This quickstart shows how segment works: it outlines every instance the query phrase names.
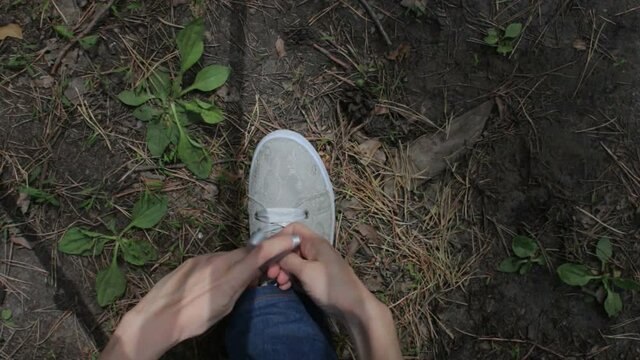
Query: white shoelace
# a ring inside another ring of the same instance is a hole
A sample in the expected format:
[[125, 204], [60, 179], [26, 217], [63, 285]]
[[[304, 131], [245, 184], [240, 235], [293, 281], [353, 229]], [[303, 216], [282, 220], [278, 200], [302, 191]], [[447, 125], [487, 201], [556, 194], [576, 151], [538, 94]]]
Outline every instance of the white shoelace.
[[267, 209], [258, 210], [255, 214], [255, 219], [264, 224], [251, 235], [249, 242], [251, 245], [255, 246], [267, 238], [288, 225], [288, 224], [304, 220], [308, 218], [308, 211], [298, 208], [265, 208]]

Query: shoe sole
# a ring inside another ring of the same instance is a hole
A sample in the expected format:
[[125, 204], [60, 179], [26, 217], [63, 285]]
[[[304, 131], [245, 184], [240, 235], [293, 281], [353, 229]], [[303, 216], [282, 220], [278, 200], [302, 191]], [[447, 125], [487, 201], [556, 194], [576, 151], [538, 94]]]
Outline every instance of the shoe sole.
[[[325, 166], [317, 151], [309, 141], [299, 133], [289, 130], [277, 130], [270, 133], [263, 138], [258, 144], [255, 149], [254, 154], [259, 152], [261, 147], [267, 142], [274, 139], [283, 138], [295, 141], [297, 143], [307, 150], [311, 155], [314, 161], [320, 170], [325, 186], [328, 189], [330, 197], [330, 201], [332, 205], [331, 210], [331, 217], [334, 222], [331, 230], [331, 239], [329, 239], [330, 243], [334, 246], [335, 238], [335, 197], [332, 184]], [[253, 169], [256, 158], [254, 155], [251, 165]]]

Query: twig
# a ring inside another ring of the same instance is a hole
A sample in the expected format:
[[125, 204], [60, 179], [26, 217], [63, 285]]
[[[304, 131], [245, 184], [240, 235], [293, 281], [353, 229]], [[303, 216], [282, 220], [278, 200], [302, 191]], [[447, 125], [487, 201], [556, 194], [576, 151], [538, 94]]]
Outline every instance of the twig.
[[53, 75], [57, 72], [65, 56], [78, 41], [80, 39], [84, 37], [93, 30], [96, 25], [108, 12], [108, 11], [115, 2], [117, 0], [110, 0], [107, 4], [95, 14], [94, 18], [88, 26], [79, 34], [72, 39], [62, 50], [59, 54], [54, 63], [49, 74]]
[[337, 58], [327, 50], [314, 43], [311, 45], [317, 50], [334, 62], [342, 67], [346, 70], [350, 70], [350, 66], [344, 62]]
[[373, 21], [376, 26], [376, 27], [383, 37], [387, 45], [391, 47], [392, 43], [387, 33], [386, 33], [379, 20], [366, 0], [359, 0], [361, 4], [366, 10], [369, 14]]

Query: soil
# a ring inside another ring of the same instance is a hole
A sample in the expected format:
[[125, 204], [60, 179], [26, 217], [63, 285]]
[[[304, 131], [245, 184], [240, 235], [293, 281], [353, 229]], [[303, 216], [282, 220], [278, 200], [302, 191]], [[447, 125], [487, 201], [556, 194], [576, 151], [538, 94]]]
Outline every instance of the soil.
[[[456, 227], [467, 231], [457, 239], [460, 259], [476, 258], [466, 280], [452, 285], [453, 290], [436, 289], [424, 309], [437, 319], [434, 331], [421, 337], [419, 347], [405, 339], [409, 332], [400, 332], [406, 358], [489, 359], [548, 359], [563, 358], [640, 359], [640, 303], [637, 292], [622, 292], [624, 308], [617, 318], [609, 318], [596, 298], [562, 283], [554, 270], [567, 260], [597, 266], [594, 250], [597, 239], [609, 237], [614, 245], [614, 264], [625, 276], [640, 280], [640, 134], [640, 13], [636, 0], [573, 1], [515, 1], [504, 4], [486, 1], [428, 1], [424, 13], [410, 11], [398, 1], [369, 0], [394, 44], [388, 47], [358, 1], [323, 2], [314, 0], [294, 4], [286, 1], [244, 3], [222, 1], [202, 6], [183, 4], [170, 7], [163, 2], [147, 2], [137, 12], [121, 6], [119, 16], [112, 14], [95, 29], [102, 39], [96, 48], [76, 53], [77, 58], [64, 68], [52, 89], [33, 84], [47, 73], [52, 61], [36, 61], [29, 72], [0, 67], [0, 141], [3, 207], [36, 234], [40, 253], [53, 253], [56, 238], [74, 221], [98, 225], [105, 213], [122, 219], [122, 214], [106, 206], [89, 211], [77, 210], [83, 199], [76, 191], [91, 186], [125, 209], [134, 202], [138, 174], [130, 175], [130, 166], [143, 147], [144, 129], [113, 96], [133, 80], [114, 69], [134, 63], [126, 44], [134, 44], [141, 58], [158, 60], [170, 51], [174, 28], [154, 19], [161, 18], [173, 24], [185, 24], [196, 14], [208, 8], [205, 62], [229, 64], [233, 72], [225, 94], [216, 94], [228, 116], [223, 126], [197, 129], [207, 141], [221, 161], [206, 184], [215, 189], [211, 205], [194, 183], [166, 175], [184, 190], [171, 193], [171, 221], [190, 224], [203, 238], [191, 248], [185, 232], [166, 225], [154, 239], [156, 247], [172, 255], [171, 236], [187, 248], [185, 257], [241, 244], [246, 235], [243, 177], [248, 168], [252, 146], [264, 132], [278, 127], [313, 133], [324, 158], [331, 158], [331, 147], [324, 144], [338, 127], [359, 128], [366, 137], [382, 139], [385, 148], [401, 148], [418, 137], [447, 127], [448, 120], [492, 98], [497, 103], [481, 139], [459, 163], [406, 197], [426, 204], [434, 188], [466, 178], [470, 211]], [[124, 301], [113, 309], [100, 309], [95, 303], [92, 285], [98, 263], [54, 255], [55, 261], [45, 267], [66, 274], [74, 286], [67, 289], [67, 299], [81, 298], [87, 309], [76, 314], [99, 347], [131, 303]], [[25, 1], [25, 5], [0, 4], [0, 24], [16, 22], [23, 26], [26, 42], [37, 50], [50, 46], [56, 54], [61, 42], [48, 25], [61, 21], [53, 10], [40, 11], [37, 2]], [[16, 163], [29, 172], [39, 165], [51, 181], [46, 185], [64, 201], [60, 208], [41, 208], [22, 219], [14, 206], [17, 188], [25, 180]], [[536, 239], [548, 262], [525, 275], [504, 274], [495, 269], [510, 253], [511, 238], [518, 233]], [[79, 77], [89, 81], [86, 99], [111, 142], [86, 143], [95, 131], [78, 112], [62, 104], [57, 92], [71, 79]], [[222, 358], [220, 326], [211, 332], [168, 353], [167, 358]], [[526, 25], [512, 55], [503, 56], [482, 42], [487, 29], [516, 22]], [[128, 299], [134, 302], [147, 291], [145, 275], [156, 281], [182, 259], [174, 258], [153, 268], [132, 269]], [[23, 349], [15, 358], [55, 356], [68, 359], [64, 336], [57, 336], [42, 350]], [[6, 64], [11, 55], [26, 52], [25, 43], [12, 39], [0, 41], [0, 64]], [[312, 44], [320, 44], [349, 65], [346, 82], [339, 79], [343, 67], [317, 51]], [[378, 112], [376, 104], [402, 103], [419, 117], [406, 112]], [[375, 294], [390, 296], [384, 289], [395, 289], [395, 281], [384, 278]], [[278, 58], [274, 45], [279, 36], [284, 40], [287, 55]], [[58, 310], [73, 309], [68, 300], [54, 302]], [[410, 50], [403, 56], [392, 56], [402, 43]], [[72, 351], [91, 352], [94, 344], [88, 343]], [[14, 300], [2, 306], [25, 307]], [[193, 219], [207, 213], [206, 224]], [[45, 25], [40, 26], [40, 13], [46, 14]], [[334, 51], [332, 41], [347, 53]], [[332, 178], [342, 173], [330, 167]], [[340, 357], [350, 357], [340, 346]]]

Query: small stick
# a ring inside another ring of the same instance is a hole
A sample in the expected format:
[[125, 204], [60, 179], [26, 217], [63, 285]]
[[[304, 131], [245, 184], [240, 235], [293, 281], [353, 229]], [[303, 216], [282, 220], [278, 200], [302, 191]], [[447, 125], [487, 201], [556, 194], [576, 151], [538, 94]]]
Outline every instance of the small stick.
[[369, 14], [377, 28], [383, 37], [387, 45], [391, 47], [392, 43], [387, 33], [386, 33], [379, 20], [366, 0], [359, 0], [361, 4]]
[[350, 70], [350, 66], [344, 62], [337, 58], [327, 50], [314, 43], [311, 45], [317, 50], [326, 56], [331, 60], [342, 67], [346, 70]]
[[66, 55], [71, 49], [78, 41], [80, 39], [86, 36], [90, 32], [91, 32], [98, 22], [107, 14], [110, 7], [114, 4], [116, 0], [110, 0], [107, 4], [95, 14], [94, 18], [88, 26], [79, 34], [72, 39], [62, 50], [59, 54], [54, 63], [50, 72], [52, 76], [56, 73]]

